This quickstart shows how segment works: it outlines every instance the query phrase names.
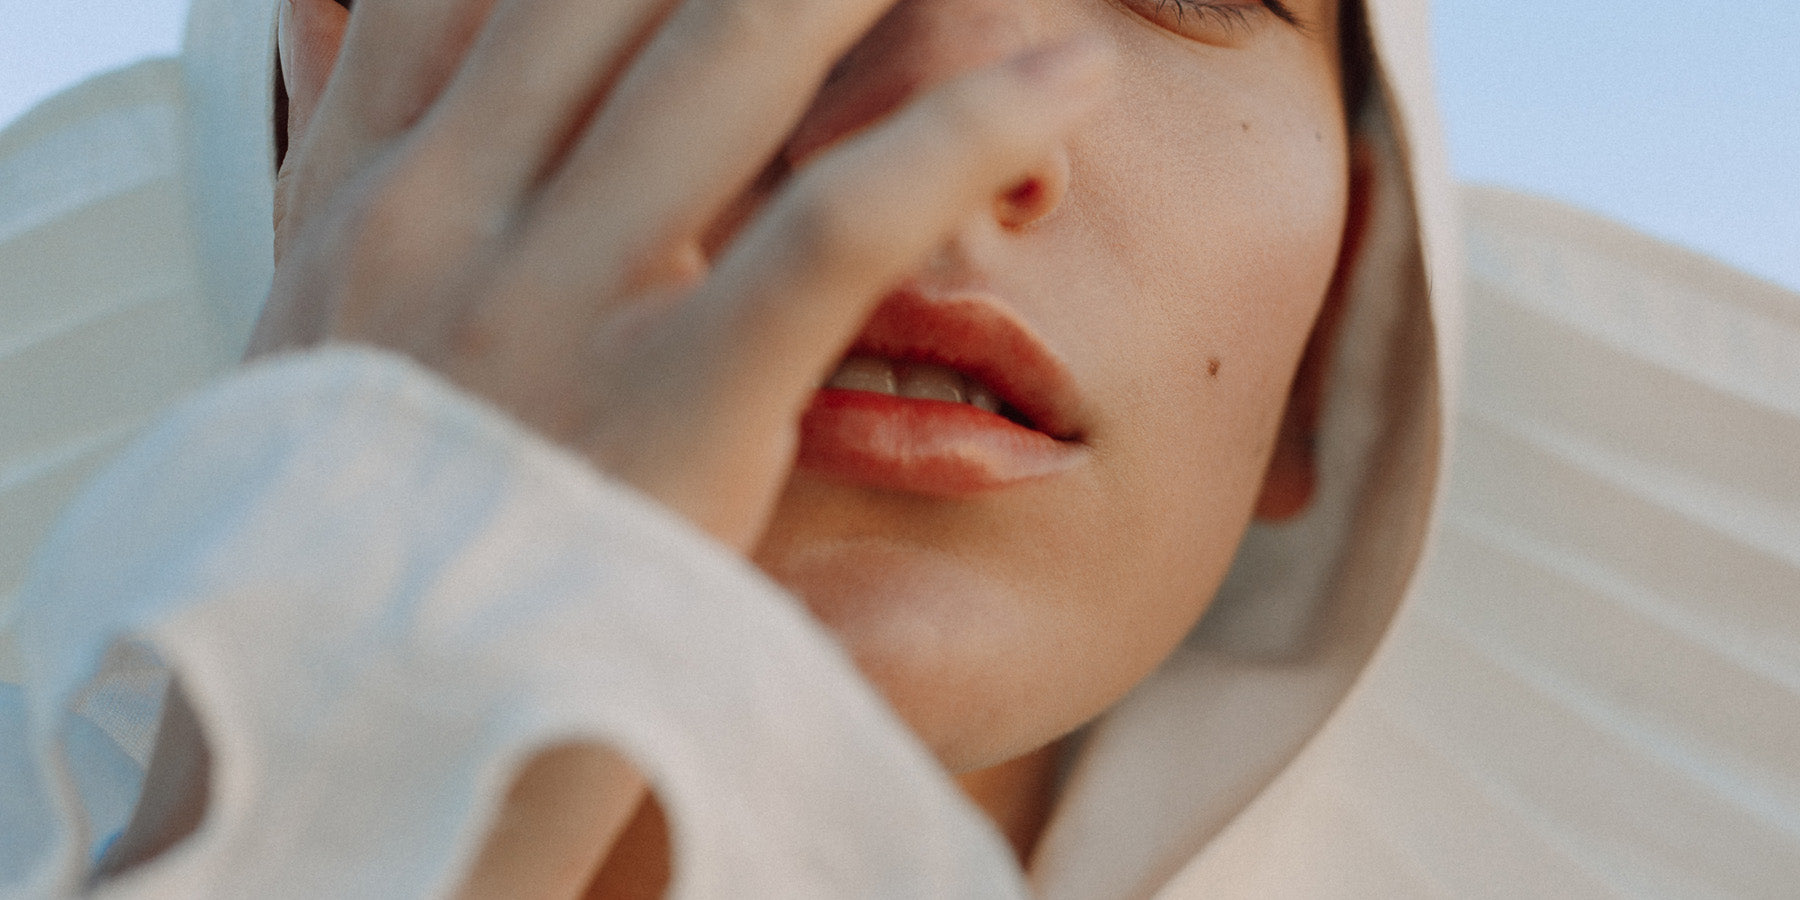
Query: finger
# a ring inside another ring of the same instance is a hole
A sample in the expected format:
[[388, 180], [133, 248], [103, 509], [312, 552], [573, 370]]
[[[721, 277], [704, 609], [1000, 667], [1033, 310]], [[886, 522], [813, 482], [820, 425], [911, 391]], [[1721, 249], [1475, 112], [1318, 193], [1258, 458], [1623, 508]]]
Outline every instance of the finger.
[[428, 138], [480, 202], [488, 205], [512, 202], [534, 184], [569, 145], [611, 83], [672, 8], [674, 0], [615, 0], [604, 5], [536, 0], [500, 0], [466, 60], [432, 112]]
[[627, 232], [607, 236], [618, 257], [590, 255], [595, 271], [631, 271], [638, 260], [655, 260], [663, 250], [693, 239], [764, 166], [810, 104], [827, 71], [893, 4], [893, 0], [686, 0], [630, 66], [566, 163], [545, 189], [535, 230], [574, 236], [591, 231], [591, 207], [630, 212]]
[[[708, 282], [687, 305], [694, 327], [711, 336], [706, 346], [743, 343], [759, 346], [758, 353], [734, 352], [711, 358], [736, 361], [753, 381], [813, 383], [833, 361], [878, 294], [937, 247], [972, 214], [990, 209], [995, 196], [1012, 188], [1048, 156], [1102, 94], [1110, 76], [1110, 56], [1102, 43], [1083, 37], [954, 81], [912, 104], [895, 119], [846, 144], [810, 165], [721, 259]], [[818, 347], [822, 333], [839, 337]]]
[[336, 167], [354, 173], [419, 121], [448, 84], [496, 0], [360, 0], [354, 6], [332, 76], [319, 105], [316, 128], [308, 140], [332, 147]]
[[[700, 409], [709, 435], [751, 436], [793, 423], [882, 293], [979, 211], [990, 209], [994, 198], [1028, 175], [1099, 98], [1109, 82], [1110, 58], [1102, 44], [1086, 38], [951, 82], [909, 106], [899, 116], [825, 154], [806, 170], [722, 257], [706, 284], [684, 303], [669, 326], [633, 349], [631, 365], [655, 391], [641, 400], [651, 421], [658, 410]], [[645, 480], [653, 480], [657, 459], [668, 453], [720, 453], [719, 466], [734, 467], [741, 442], [696, 439], [687, 428], [656, 430], [679, 444], [661, 447], [640, 429], [626, 439], [627, 449], [608, 448], [608, 462], [635, 484], [634, 460], [644, 462]], [[676, 507], [705, 517], [720, 498], [679, 496], [705, 480], [690, 479], [682, 484], [641, 485]]]
[[[301, 89], [317, 86], [305, 79], [326, 79], [304, 133], [277, 177], [277, 263], [285, 263], [305, 240], [315, 241], [312, 253], [331, 252], [338, 268], [322, 278], [318, 262], [295, 271], [282, 264], [252, 345], [252, 353], [313, 340], [340, 327], [380, 318], [376, 313], [413, 312], [412, 305], [388, 303], [394, 292], [372, 289], [384, 279], [363, 279], [359, 290], [341, 294], [318, 287], [356, 280], [357, 261], [428, 260], [419, 248], [438, 248], [442, 259], [466, 258], [485, 236], [486, 221], [429, 202], [451, 193], [428, 167], [376, 166], [399, 158], [389, 152], [435, 98], [495, 0], [361, 0], [353, 5], [335, 0], [286, 0], [282, 24], [295, 26], [283, 45]], [[381, 265], [393, 275], [387, 283], [422, 275], [399, 265]], [[422, 301], [432, 296], [415, 282], [406, 294]], [[347, 244], [345, 230], [361, 233]], [[290, 293], [282, 288], [309, 284]], [[356, 182], [354, 195], [344, 189]]]

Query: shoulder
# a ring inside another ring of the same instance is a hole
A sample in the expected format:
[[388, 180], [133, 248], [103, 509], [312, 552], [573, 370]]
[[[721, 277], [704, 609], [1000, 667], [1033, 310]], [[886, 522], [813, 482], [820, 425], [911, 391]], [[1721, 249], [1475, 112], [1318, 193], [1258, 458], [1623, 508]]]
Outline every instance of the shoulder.
[[1800, 297], [1705, 257], [1549, 200], [1474, 188], [1464, 195], [1469, 282], [1468, 345], [1441, 526], [1412, 614], [1393, 636], [1388, 668], [1417, 676], [1388, 693], [1413, 732], [1447, 765], [1442, 778], [1488, 800], [1464, 822], [1487, 822], [1509, 837], [1513, 872], [1543, 872], [1535, 883], [1562, 897], [1656, 883], [1688, 893], [1757, 894], [1800, 875], [1800, 854], [1791, 825], [1800, 811], [1789, 748], [1800, 734], [1800, 626], [1791, 611], [1800, 580]]
[[[1469, 187], [1463, 193], [1468, 269], [1474, 302], [1488, 312], [1507, 305], [1528, 309], [1608, 344], [1624, 347], [1700, 378], [1731, 382], [1736, 389], [1793, 397], [1797, 370], [1792, 342], [1800, 336], [1800, 295], [1742, 272], [1712, 258], [1634, 230], [1618, 222], [1544, 198], [1490, 187]], [[1793, 401], [1788, 411], [1800, 412], [1800, 401]]]
[[[1800, 295], [1734, 270], [1725, 264], [1552, 201], [1490, 189], [1470, 189], [1465, 195], [1470, 308], [1466, 390], [1459, 409], [1457, 452], [1463, 486], [1516, 481], [1488, 468], [1546, 464], [1598, 489], [1602, 485], [1679, 521], [1661, 540], [1672, 550], [1721, 539], [1770, 555], [1800, 573], [1800, 484], [1792, 475], [1800, 469]], [[1612, 533], [1647, 527], [1645, 516], [1623, 516], [1605, 523]], [[1504, 465], [1494, 454], [1501, 446], [1517, 450]], [[1563, 507], [1584, 493], [1559, 495]]]

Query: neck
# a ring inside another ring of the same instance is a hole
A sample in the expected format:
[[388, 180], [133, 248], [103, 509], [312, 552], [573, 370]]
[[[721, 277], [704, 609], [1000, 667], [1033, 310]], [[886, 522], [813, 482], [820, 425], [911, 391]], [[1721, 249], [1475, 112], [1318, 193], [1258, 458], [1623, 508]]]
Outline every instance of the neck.
[[998, 765], [957, 776], [957, 781], [967, 795], [993, 822], [1012, 847], [1021, 867], [1029, 864], [1032, 852], [1049, 819], [1054, 806], [1062, 744], [1057, 742]]

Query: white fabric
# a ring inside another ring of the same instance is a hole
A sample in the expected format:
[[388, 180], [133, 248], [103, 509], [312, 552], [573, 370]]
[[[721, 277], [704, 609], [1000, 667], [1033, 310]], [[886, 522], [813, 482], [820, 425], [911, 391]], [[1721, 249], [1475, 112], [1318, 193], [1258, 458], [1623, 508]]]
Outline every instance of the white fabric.
[[1800, 550], [1800, 422], [1792, 394], [1770, 390], [1800, 376], [1800, 298], [1601, 220], [1537, 199], [1481, 189], [1467, 193], [1471, 298], [1468, 361], [1438, 548], [1376, 660], [1308, 750], [1166, 890], [1169, 896], [1311, 897], [1791, 897], [1800, 877]]
[[6, 274], [0, 309], [0, 420], [9, 423], [0, 433], [0, 596], [11, 596], [55, 512], [138, 429], [173, 400], [221, 372], [233, 356], [204, 301], [200, 259], [186, 221], [190, 212], [182, 154], [186, 102], [177, 64], [153, 61], [89, 82], [35, 110], [0, 136], [0, 271]]
[[[1251, 536], [1217, 612], [1166, 666], [1087, 733], [1029, 880], [1046, 897], [1785, 896], [1800, 875], [1800, 445], [1800, 298], [1540, 199], [1470, 193], [1459, 229], [1431, 106], [1423, 2], [1379, 0], [1368, 5], [1386, 83], [1378, 224], [1362, 263], [1322, 434], [1323, 500], [1306, 520]], [[84, 864], [130, 807], [162, 684], [152, 647], [193, 683], [225, 776], [210, 820], [191, 843], [118, 888], [129, 895], [435, 895], [453, 886], [505, 774], [527, 748], [565, 736], [624, 745], [670, 798], [689, 896], [1000, 896], [1024, 890], [1004, 848], [791, 600], [664, 514], [394, 359], [344, 350], [224, 380], [163, 421], [67, 515], [17, 619], [1, 632], [0, 735], [0, 893], [40, 896], [77, 890]], [[19, 424], [0, 433], [0, 592], [9, 589], [69, 496], [171, 401], [229, 369], [268, 281], [268, 4], [200, 0], [181, 62], [146, 63], [58, 98], [0, 136], [0, 421]], [[1471, 288], [1466, 349], [1458, 299], [1465, 236]], [[490, 625], [507, 640], [457, 640]], [[1424, 552], [1435, 507], [1438, 550]]]
[[[651, 504], [604, 482], [589, 467], [458, 396], [406, 363], [368, 351], [334, 350], [257, 368], [186, 404], [142, 440], [66, 514], [27, 587], [18, 628], [35, 689], [32, 712], [39, 759], [57, 758], [61, 716], [115, 638], [141, 637], [172, 664], [206, 726], [217, 787], [205, 826], [182, 850], [120, 887], [135, 896], [424, 896], [457, 886], [515, 766], [538, 749], [571, 741], [608, 745], [637, 761], [670, 811], [677, 845], [706, 848], [680, 857], [676, 896], [934, 896], [1024, 896], [1002, 842], [799, 606], [750, 567]], [[28, 894], [77, 887], [87, 863], [77, 844], [26, 883]]]

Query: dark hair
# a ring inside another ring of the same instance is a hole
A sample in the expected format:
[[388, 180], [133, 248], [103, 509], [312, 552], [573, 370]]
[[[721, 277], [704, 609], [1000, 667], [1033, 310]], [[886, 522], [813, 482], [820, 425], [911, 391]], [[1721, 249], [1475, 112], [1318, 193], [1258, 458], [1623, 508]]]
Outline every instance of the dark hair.
[[277, 171], [284, 161], [288, 151], [289, 139], [288, 131], [289, 113], [289, 99], [282, 70], [279, 51], [275, 55], [273, 70], [273, 106], [272, 123], [275, 148], [274, 160]]
[[1372, 93], [1376, 88], [1374, 81], [1375, 59], [1364, 6], [1366, 0], [1342, 0], [1339, 12], [1341, 74], [1348, 121], [1354, 129], [1374, 99]]

